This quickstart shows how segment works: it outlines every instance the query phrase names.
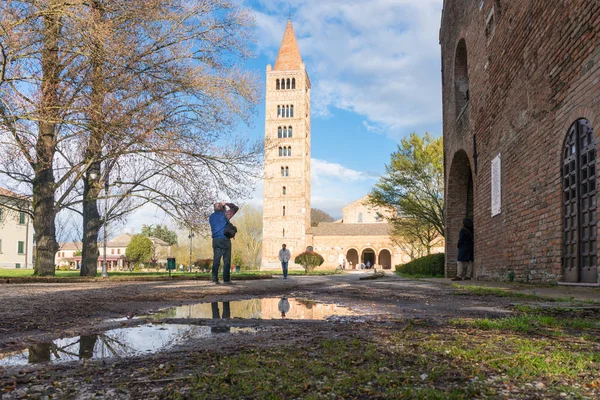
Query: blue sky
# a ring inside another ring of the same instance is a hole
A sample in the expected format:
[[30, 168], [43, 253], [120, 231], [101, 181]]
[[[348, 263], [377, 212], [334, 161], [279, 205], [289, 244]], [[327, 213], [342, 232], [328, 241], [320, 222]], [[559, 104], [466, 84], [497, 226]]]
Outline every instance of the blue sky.
[[[274, 64], [290, 10], [301, 53], [312, 83], [312, 206], [323, 209], [335, 217], [341, 216], [341, 207], [367, 194], [377, 181], [377, 177], [385, 172], [385, 165], [401, 139], [412, 132], [441, 135], [441, 66], [438, 34], [443, 0], [250, 0], [245, 3], [254, 10], [257, 26], [256, 58], [246, 62], [246, 67], [258, 73], [264, 85], [266, 64]], [[252, 133], [261, 139], [264, 135], [264, 102], [260, 107]], [[260, 187], [252, 202], [261, 203]]]
[[[267, 64], [274, 65], [290, 10], [301, 53], [311, 79], [312, 121], [312, 207], [323, 209], [335, 217], [340, 217], [343, 206], [367, 194], [383, 173], [392, 153], [401, 139], [412, 132], [441, 135], [441, 69], [439, 39], [439, 27], [443, 0], [244, 0], [244, 4], [253, 10], [256, 20], [255, 58], [244, 63], [245, 67], [258, 75], [264, 85]], [[240, 127], [256, 140], [264, 139], [264, 97], [251, 128]], [[138, 226], [140, 220], [148, 222], [148, 218], [157, 218], [152, 210], [145, 210], [132, 217], [127, 225], [130, 229]], [[253, 198], [244, 201], [262, 205], [262, 183], [258, 182]]]

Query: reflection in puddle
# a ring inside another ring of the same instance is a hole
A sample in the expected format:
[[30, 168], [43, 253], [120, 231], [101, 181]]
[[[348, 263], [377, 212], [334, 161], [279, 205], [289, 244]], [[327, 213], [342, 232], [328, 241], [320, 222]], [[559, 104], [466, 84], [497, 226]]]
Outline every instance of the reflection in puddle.
[[300, 320], [322, 320], [334, 316], [351, 316], [357, 314], [345, 307], [331, 304], [318, 303], [314, 301], [296, 298], [266, 298], [223, 302], [203, 303], [191, 305], [187, 305], [166, 309], [153, 314], [149, 317], [159, 320], [167, 318], [178, 319], [202, 319], [225, 318], [261, 319], [278, 319], [282, 318]]
[[136, 327], [115, 329], [101, 334], [58, 339], [52, 342], [31, 345], [27, 349], [9, 353], [0, 353], [0, 367], [14, 366], [46, 362], [57, 363], [77, 360], [92, 359], [96, 360], [119, 357], [124, 357], [155, 353], [166, 350], [191, 339], [205, 338], [212, 334], [227, 333], [256, 332], [251, 328], [242, 328], [222, 326], [214, 327], [167, 324], [163, 325], [153, 325], [149, 324]]

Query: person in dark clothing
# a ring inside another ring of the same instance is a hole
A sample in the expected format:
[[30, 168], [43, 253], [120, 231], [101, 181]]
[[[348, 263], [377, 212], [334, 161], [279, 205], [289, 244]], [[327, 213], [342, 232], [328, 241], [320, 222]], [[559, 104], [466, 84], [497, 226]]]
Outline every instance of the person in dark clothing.
[[209, 222], [211, 229], [214, 255], [213, 259], [212, 274], [212, 280], [215, 284], [219, 284], [218, 275], [221, 259], [222, 257], [224, 265], [223, 272], [223, 280], [225, 284], [232, 284], [230, 279], [231, 259], [231, 239], [225, 236], [225, 229], [229, 221], [239, 209], [237, 206], [232, 203], [221, 202], [214, 205], [214, 211], [209, 218]]
[[469, 280], [472, 278], [474, 255], [473, 221], [469, 218], [465, 218], [463, 221], [463, 226], [459, 233], [457, 264], [457, 276], [452, 281]]

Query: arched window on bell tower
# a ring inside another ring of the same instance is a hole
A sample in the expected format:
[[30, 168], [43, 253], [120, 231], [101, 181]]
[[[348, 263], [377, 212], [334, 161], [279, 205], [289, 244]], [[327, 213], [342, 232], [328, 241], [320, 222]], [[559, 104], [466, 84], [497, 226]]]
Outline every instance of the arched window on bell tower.
[[291, 89], [291, 82], [289, 78], [287, 80], [287, 89]]
[[283, 206], [283, 213], [282, 213], [284, 217], [286, 214], [286, 208], [287, 207]]
[[286, 177], [289, 176], [289, 167], [286, 166], [285, 169], [285, 175]]
[[295, 78], [292, 78], [292, 89], [295, 89], [296, 87], [296, 83]]
[[292, 138], [292, 126], [289, 126], [288, 129], [288, 137], [291, 138]]
[[283, 167], [281, 167], [281, 176], [284, 177], [285, 177], [285, 168]]
[[276, 81], [276, 90], [280, 90], [280, 81], [278, 78]]
[[290, 107], [290, 118], [293, 118], [294, 116], [294, 107], [292, 104]]
[[282, 106], [279, 106], [278, 104], [277, 109], [277, 116], [278, 118], [282, 117]]
[[287, 154], [290, 158], [292, 154], [292, 149], [290, 145], [288, 148]]
[[282, 134], [282, 127], [278, 127], [278, 138], [282, 138], [283, 137]]
[[283, 156], [283, 148], [281, 147], [279, 147], [279, 155], [280, 157]]
[[283, 130], [283, 138], [287, 138], [288, 136], [287, 127], [284, 127]]
[[286, 185], [285, 187], [284, 185], [282, 191], [283, 195], [286, 195], [287, 193]]

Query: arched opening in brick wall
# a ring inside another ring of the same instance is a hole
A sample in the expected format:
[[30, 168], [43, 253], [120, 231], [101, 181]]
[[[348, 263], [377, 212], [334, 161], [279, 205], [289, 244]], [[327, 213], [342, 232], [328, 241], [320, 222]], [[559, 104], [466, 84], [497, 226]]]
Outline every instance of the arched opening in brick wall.
[[455, 57], [454, 80], [455, 99], [456, 115], [456, 119], [459, 120], [466, 108], [470, 98], [469, 87], [468, 64], [467, 49], [465, 40], [461, 39], [457, 46]]
[[392, 267], [391, 254], [389, 250], [385, 249], [384, 249], [379, 252], [378, 260], [379, 258], [379, 265], [381, 265], [383, 269], [391, 269]]
[[361, 262], [365, 264], [365, 267], [369, 262], [369, 266], [372, 267], [376, 264], [376, 255], [374, 250], [370, 248], [369, 248], [362, 250], [361, 258]]
[[446, 244], [445, 273], [446, 277], [456, 277], [457, 265], [456, 261], [458, 253], [457, 246], [459, 232], [463, 225], [463, 219], [468, 217], [473, 219], [474, 213], [474, 192], [473, 177], [469, 159], [465, 151], [461, 150], [454, 154], [448, 177], [446, 186], [447, 190], [446, 199], [446, 217], [445, 236]]
[[352, 263], [352, 267], [353, 269], [357, 267], [359, 263], [359, 255], [357, 250], [355, 249], [349, 249], [346, 254], [346, 258], [349, 263]]
[[569, 129], [563, 146], [561, 175], [562, 182], [563, 218], [563, 253], [562, 257], [563, 281], [570, 282], [596, 283], [598, 279], [597, 260], [597, 225], [596, 143], [593, 130], [590, 122], [585, 119], [578, 119]]

